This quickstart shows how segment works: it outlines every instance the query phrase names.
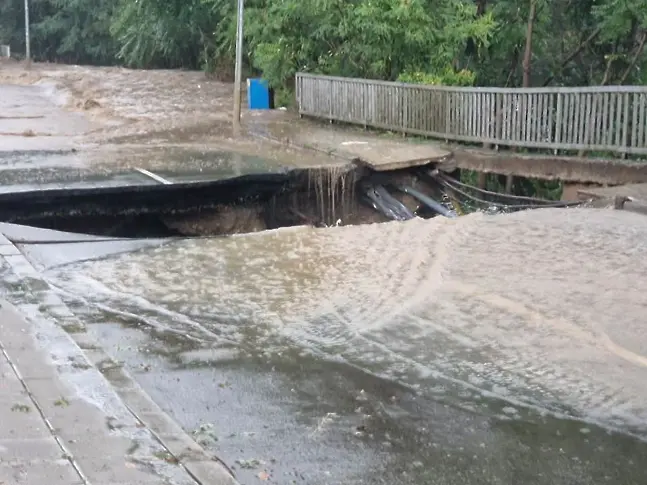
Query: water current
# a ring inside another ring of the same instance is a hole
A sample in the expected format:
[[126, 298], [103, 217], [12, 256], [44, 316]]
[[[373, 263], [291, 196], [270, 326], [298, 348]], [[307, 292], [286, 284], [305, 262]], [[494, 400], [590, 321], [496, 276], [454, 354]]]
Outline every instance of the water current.
[[[423, 397], [469, 413], [484, 414], [500, 420], [530, 419], [529, 415], [576, 418], [583, 435], [593, 426], [646, 437], [647, 393], [644, 383], [647, 361], [647, 331], [644, 326], [647, 297], [641, 284], [647, 274], [647, 217], [621, 211], [586, 209], [544, 209], [497, 216], [474, 214], [451, 220], [446, 218], [320, 229], [300, 227], [220, 238], [183, 240], [103, 259], [50, 268], [46, 275], [72, 300], [77, 299], [89, 319], [105, 311], [124, 320], [133, 319], [157, 333], [178, 336], [173, 357], [183, 364], [209, 359], [231, 361], [239, 354], [274, 356], [296, 354], [302, 358], [341, 363]], [[435, 430], [447, 441], [455, 440], [457, 431], [447, 424]]]

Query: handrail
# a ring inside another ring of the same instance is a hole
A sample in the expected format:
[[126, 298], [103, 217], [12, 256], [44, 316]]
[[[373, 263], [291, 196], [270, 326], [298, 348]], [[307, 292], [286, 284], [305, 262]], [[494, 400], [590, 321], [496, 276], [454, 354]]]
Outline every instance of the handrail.
[[647, 154], [647, 86], [603, 86], [519, 88], [433, 86], [299, 73], [296, 77], [297, 98], [299, 114], [447, 140], [527, 148], [573, 151], [595, 151], [642, 155]]

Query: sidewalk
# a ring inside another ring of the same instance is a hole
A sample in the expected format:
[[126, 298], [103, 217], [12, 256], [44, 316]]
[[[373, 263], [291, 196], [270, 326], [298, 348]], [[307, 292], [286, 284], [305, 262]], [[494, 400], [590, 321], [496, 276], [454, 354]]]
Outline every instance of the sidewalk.
[[[0, 297], [0, 485], [208, 485], [235, 485], [236, 481], [223, 465], [204, 451], [144, 393], [132, 379], [97, 346], [75, 318], [14, 246], [0, 234], [0, 281], [4, 295]], [[61, 317], [56, 322], [40, 313], [45, 308]], [[16, 307], [1, 298], [13, 301]]]

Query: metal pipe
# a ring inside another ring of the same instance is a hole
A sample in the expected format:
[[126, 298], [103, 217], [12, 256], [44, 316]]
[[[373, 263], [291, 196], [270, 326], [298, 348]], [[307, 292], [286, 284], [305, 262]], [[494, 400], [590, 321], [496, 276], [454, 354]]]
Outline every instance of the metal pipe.
[[369, 187], [365, 192], [366, 197], [370, 200], [374, 208], [381, 212], [389, 218], [393, 220], [403, 221], [412, 219], [416, 217], [410, 210], [399, 201], [389, 194], [385, 188], [379, 185]]
[[417, 199], [428, 207], [440, 214], [446, 217], [451, 218], [456, 218], [457, 216], [456, 212], [452, 210], [447, 209], [446, 207], [422, 193], [416, 190], [411, 187], [405, 186], [400, 186], [399, 189]]
[[399, 220], [408, 220], [412, 219], [416, 217], [414, 213], [409, 210], [405, 205], [394, 197], [381, 185], [377, 185], [375, 188], [376, 193], [383, 199], [385, 203], [393, 209], [399, 217]]

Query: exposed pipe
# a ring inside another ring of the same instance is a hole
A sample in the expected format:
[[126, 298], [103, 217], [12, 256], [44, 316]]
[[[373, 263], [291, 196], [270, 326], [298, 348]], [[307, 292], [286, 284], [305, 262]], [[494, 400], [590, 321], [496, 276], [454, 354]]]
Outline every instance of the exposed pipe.
[[399, 220], [408, 220], [413, 219], [416, 217], [414, 213], [407, 208], [404, 204], [394, 197], [381, 185], [375, 186], [375, 191], [385, 202], [387, 204], [394, 209], [401, 219]]
[[407, 194], [417, 199], [425, 205], [436, 212], [443, 216], [450, 218], [456, 218], [457, 216], [456, 212], [448, 209], [444, 206], [426, 195], [408, 186], [399, 186], [398, 189]]
[[401, 221], [412, 219], [416, 217], [410, 210], [399, 201], [389, 194], [385, 188], [379, 185], [368, 187], [365, 192], [365, 195], [373, 207], [390, 219]]

